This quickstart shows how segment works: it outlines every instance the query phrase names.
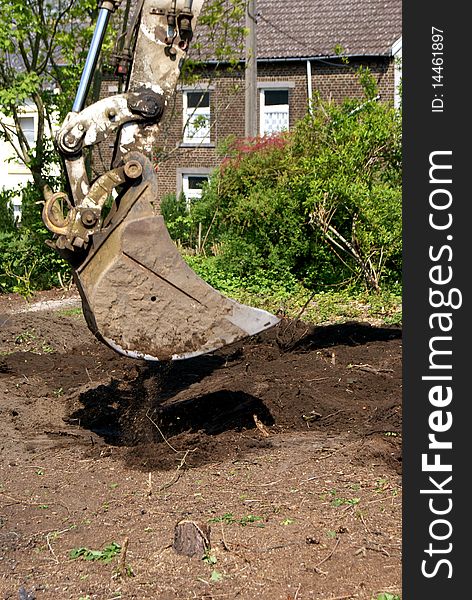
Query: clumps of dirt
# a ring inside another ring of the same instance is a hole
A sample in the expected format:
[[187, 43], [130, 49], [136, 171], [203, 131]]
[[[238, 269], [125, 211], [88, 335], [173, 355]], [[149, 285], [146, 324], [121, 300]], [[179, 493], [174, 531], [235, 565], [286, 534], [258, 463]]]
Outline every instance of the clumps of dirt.
[[[305, 598], [376, 597], [380, 589], [399, 593], [401, 583], [401, 330], [352, 323], [321, 328], [287, 320], [265, 334], [209, 356], [167, 364], [147, 364], [117, 355], [93, 338], [77, 310], [19, 312], [25, 303], [0, 297], [0, 416], [2, 427], [0, 474], [0, 598], [14, 598], [23, 590], [33, 590], [38, 598], [115, 597], [118, 588], [124, 597], [146, 599], [217, 595], [242, 598]], [[183, 519], [214, 524], [212, 546], [218, 566], [196, 559], [184, 559], [171, 550], [174, 528]], [[116, 581], [112, 566], [69, 558], [73, 548], [102, 548], [111, 541], [129, 540], [129, 560], [135, 576]], [[215, 588], [211, 580], [213, 570], [223, 576]]]
[[402, 458], [401, 447], [397, 436], [393, 436], [389, 438], [382, 437], [378, 435], [374, 435], [356, 443], [354, 448], [350, 448], [343, 451], [345, 456], [348, 450], [352, 454], [351, 463], [360, 466], [374, 466], [385, 465], [401, 476], [402, 470]]
[[[401, 431], [401, 400], [400, 396], [401, 362], [400, 356], [401, 332], [395, 328], [378, 328], [356, 323], [326, 327], [314, 327], [302, 323], [284, 322], [282, 326], [209, 356], [171, 363], [129, 365], [120, 379], [113, 378], [98, 386], [91, 386], [68, 397], [68, 421], [93, 432], [120, 450], [116, 453], [131, 466], [142, 469], [173, 469], [185, 453], [186, 466], [196, 466], [231, 456], [237, 457], [262, 444], [268, 445], [277, 433], [300, 430], [314, 437], [319, 430], [340, 433], [362, 438], [376, 432], [398, 435]], [[262, 438], [256, 426], [258, 420], [269, 432], [269, 439]]]
[[156, 470], [161, 471], [167, 470], [172, 471], [179, 468], [179, 464], [188, 468], [194, 468], [227, 459], [236, 460], [255, 450], [267, 449], [272, 447], [271, 441], [249, 436], [227, 435], [223, 438], [211, 438], [202, 433], [184, 433], [171, 438], [171, 448], [164, 443], [160, 442], [142, 443], [128, 449], [120, 456], [124, 457], [126, 465], [134, 469], [142, 470], [147, 472]]

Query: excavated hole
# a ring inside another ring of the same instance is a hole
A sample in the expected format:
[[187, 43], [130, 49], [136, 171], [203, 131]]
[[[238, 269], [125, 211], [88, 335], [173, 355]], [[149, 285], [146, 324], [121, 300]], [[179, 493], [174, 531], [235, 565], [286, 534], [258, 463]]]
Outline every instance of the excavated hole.
[[115, 381], [110, 384], [81, 394], [80, 401], [84, 406], [70, 415], [69, 421], [98, 434], [108, 444], [119, 446], [134, 446], [144, 443], [164, 443], [164, 439], [169, 439], [184, 433], [195, 433], [200, 432], [212, 436], [228, 431], [240, 432], [245, 429], [255, 429], [254, 414], [265, 425], [270, 426], [274, 424], [273, 416], [261, 400], [247, 393], [222, 390], [195, 398], [166, 405], [160, 404], [159, 398], [142, 402], [126, 394], [120, 395]]

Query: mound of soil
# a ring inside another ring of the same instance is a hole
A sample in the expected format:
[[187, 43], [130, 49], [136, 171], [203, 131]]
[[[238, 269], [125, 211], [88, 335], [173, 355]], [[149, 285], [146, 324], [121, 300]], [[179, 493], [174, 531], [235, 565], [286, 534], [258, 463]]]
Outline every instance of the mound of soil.
[[[213, 354], [185, 361], [151, 364], [120, 357], [96, 341], [86, 327], [71, 294], [64, 309], [28, 310], [19, 299], [10, 297], [0, 300], [0, 413], [2, 421], [0, 509], [0, 598], [16, 598], [22, 593], [41, 598], [201, 598], [327, 599], [336, 596], [370, 599], [378, 591], [400, 590], [401, 482], [401, 329], [374, 327], [366, 323], [346, 323], [320, 327], [300, 322], [284, 321], [274, 329]], [[175, 522], [188, 517], [213, 524], [212, 560], [178, 558], [170, 548]], [[136, 577], [112, 576], [109, 565], [69, 558], [71, 548], [95, 547], [129, 538], [128, 562]]]

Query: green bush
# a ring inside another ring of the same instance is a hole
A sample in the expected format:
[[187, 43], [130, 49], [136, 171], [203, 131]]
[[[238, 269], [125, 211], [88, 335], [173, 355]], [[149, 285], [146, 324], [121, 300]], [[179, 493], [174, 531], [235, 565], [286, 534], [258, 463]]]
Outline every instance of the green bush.
[[187, 247], [192, 246], [195, 235], [193, 223], [188, 211], [185, 197], [182, 193], [178, 199], [175, 194], [170, 194], [163, 197], [160, 206], [161, 212], [165, 220], [172, 239]]
[[12, 190], [2, 190], [0, 193], [0, 233], [10, 232], [15, 231], [16, 227], [15, 226], [12, 202], [15, 194]]
[[305, 263], [310, 255], [311, 239], [309, 228], [303, 217], [303, 209], [297, 198], [281, 189], [276, 194], [274, 187], [279, 179], [283, 178], [287, 169], [286, 160], [286, 139], [274, 137], [240, 143], [233, 146], [234, 156], [224, 161], [220, 170], [211, 180], [201, 199], [194, 201], [191, 211], [193, 222], [202, 224], [203, 251], [215, 255], [215, 264], [221, 272], [247, 280], [256, 277], [262, 281], [266, 275], [272, 281], [292, 280], [298, 265]]
[[[393, 107], [377, 102], [373, 95], [376, 91], [368, 72], [362, 72], [367, 96], [362, 101], [350, 99], [339, 105], [315, 99], [309, 114], [297, 124], [292, 132], [270, 137], [232, 142], [228, 149], [228, 155], [205, 189], [202, 198], [193, 202], [190, 212], [167, 221], [172, 236], [195, 251], [195, 232], [200, 224], [202, 242], [198, 250], [212, 259], [211, 266], [225, 282], [238, 280], [245, 289], [259, 280], [261, 289], [266, 289], [266, 279], [274, 286], [300, 284], [315, 290], [347, 285], [379, 291], [385, 288], [398, 290], [401, 284], [401, 115]], [[179, 229], [185, 223], [186, 235]]]
[[402, 257], [401, 234], [401, 116], [394, 108], [367, 98], [361, 105], [351, 100], [340, 106], [332, 104], [327, 107], [318, 101], [310, 115], [298, 125], [294, 135], [294, 160], [300, 160], [303, 167], [293, 187], [294, 193], [300, 196], [313, 228], [321, 237], [327, 248], [370, 288], [377, 290], [383, 285], [397, 285], [401, 279]]
[[59, 285], [70, 278], [70, 269], [67, 263], [52, 249], [47, 246], [45, 242], [52, 237], [42, 222], [41, 215], [41, 208], [37, 203], [41, 200], [39, 191], [30, 183], [20, 190], [13, 193], [22, 195], [22, 219], [20, 224], [0, 228], [0, 293], [11, 292], [19, 293], [26, 297], [31, 296], [34, 291], [51, 288]]

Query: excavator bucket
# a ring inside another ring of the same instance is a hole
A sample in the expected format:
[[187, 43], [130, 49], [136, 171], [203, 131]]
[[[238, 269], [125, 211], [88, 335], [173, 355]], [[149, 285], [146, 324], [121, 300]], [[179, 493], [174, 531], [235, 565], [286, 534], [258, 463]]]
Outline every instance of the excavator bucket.
[[[277, 323], [278, 319], [265, 311], [242, 305], [223, 296], [197, 276], [185, 263], [170, 237], [159, 209], [158, 181], [149, 158], [158, 138], [160, 121], [175, 87], [204, 0], [137, 0], [134, 15], [127, 27], [122, 47], [117, 54], [119, 71], [123, 76], [128, 72], [126, 91], [86, 106], [86, 100], [110, 15], [119, 6], [119, 0], [102, 0], [95, 30], [73, 107], [56, 135], [56, 145], [64, 162], [70, 194], [45, 191], [43, 222], [57, 237], [52, 245], [73, 265], [75, 278], [82, 298], [85, 317], [89, 327], [98, 338], [120, 353], [131, 357], [165, 361], [198, 356], [262, 331]], [[89, 184], [84, 150], [110, 138], [116, 137], [111, 169]], [[113, 194], [117, 195], [109, 214], [104, 217], [104, 208]]]
[[139, 159], [143, 166], [142, 178], [118, 201], [118, 208], [102, 231], [93, 237], [93, 245], [85, 261], [75, 272], [77, 284], [82, 297], [85, 317], [92, 332], [113, 349], [130, 357], [164, 361], [196, 357], [260, 332], [276, 324], [279, 319], [266, 311], [240, 304], [223, 296], [194, 273], [184, 261], [169, 235], [162, 216], [156, 212], [157, 183], [150, 164], [142, 155]]

